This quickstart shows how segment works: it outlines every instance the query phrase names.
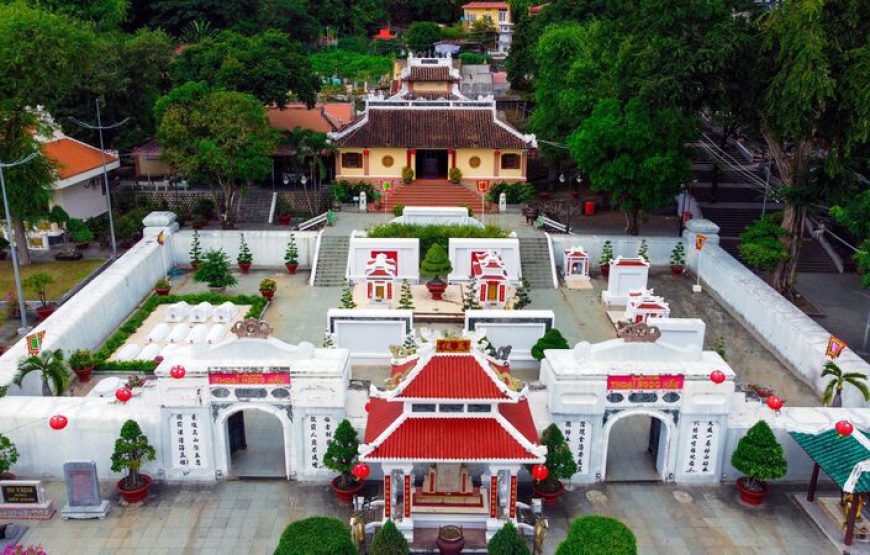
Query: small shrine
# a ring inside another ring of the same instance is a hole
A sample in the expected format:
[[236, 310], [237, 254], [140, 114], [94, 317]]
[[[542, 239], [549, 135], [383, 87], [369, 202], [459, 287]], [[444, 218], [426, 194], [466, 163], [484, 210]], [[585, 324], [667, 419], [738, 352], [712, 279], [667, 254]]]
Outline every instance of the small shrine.
[[669, 318], [670, 314], [669, 304], [662, 297], [652, 294], [652, 290], [639, 292], [642, 294], [630, 294], [628, 300], [624, 318], [627, 321], [631, 323], [637, 323], [641, 322], [646, 323], [650, 320], [665, 318]]
[[364, 442], [360, 447], [360, 462], [381, 466], [384, 491], [383, 521], [392, 519], [408, 540], [413, 542], [415, 533], [451, 524], [470, 529], [483, 529], [488, 540], [508, 521], [517, 522], [517, 495], [518, 475], [523, 465], [544, 463], [546, 450], [540, 443], [527, 398], [528, 385], [511, 377], [508, 366], [471, 347], [471, 339], [439, 339], [414, 359], [402, 359], [400, 369], [390, 378], [386, 389], [372, 388]]
[[568, 248], [564, 250], [564, 265], [563, 274], [566, 284], [570, 287], [581, 287], [590, 283], [589, 267], [589, 255], [582, 246]]
[[490, 308], [495, 307], [504, 307], [507, 295], [507, 287], [509, 283], [509, 276], [503, 260], [495, 251], [488, 251], [481, 253], [472, 253], [472, 276], [479, 292], [479, 298], [483, 306]]
[[386, 256], [386, 254], [380, 253], [368, 261], [365, 268], [366, 294], [368, 300], [370, 304], [382, 304], [389, 305], [393, 298], [394, 294], [397, 271], [396, 261]]
[[640, 257], [619, 257], [608, 262], [610, 266], [607, 289], [602, 292], [602, 301], [609, 305], [626, 306], [629, 292], [633, 290], [646, 290], [650, 265], [648, 261]]

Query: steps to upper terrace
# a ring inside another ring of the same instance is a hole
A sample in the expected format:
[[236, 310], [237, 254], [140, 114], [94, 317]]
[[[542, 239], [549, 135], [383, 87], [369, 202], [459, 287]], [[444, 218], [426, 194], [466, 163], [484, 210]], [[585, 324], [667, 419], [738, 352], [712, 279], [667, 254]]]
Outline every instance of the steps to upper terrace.
[[446, 180], [417, 180], [407, 185], [400, 185], [395, 192], [386, 195], [385, 203], [388, 211], [397, 205], [410, 206], [443, 206], [456, 207], [467, 205], [475, 213], [479, 213], [481, 209], [481, 195], [461, 185], [453, 184]]
[[315, 277], [314, 286], [319, 287], [340, 286], [344, 284], [349, 250], [350, 236], [332, 235], [323, 234], [321, 238], [320, 246], [315, 263]]

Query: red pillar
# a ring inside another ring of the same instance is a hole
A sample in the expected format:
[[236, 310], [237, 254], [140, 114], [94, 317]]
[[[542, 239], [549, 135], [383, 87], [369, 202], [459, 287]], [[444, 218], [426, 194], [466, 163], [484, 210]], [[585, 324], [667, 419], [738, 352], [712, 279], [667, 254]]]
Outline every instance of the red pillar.
[[500, 156], [501, 152], [499, 150], [495, 150], [494, 153], [494, 171], [493, 175], [497, 177], [499, 176], [500, 160]]
[[493, 519], [497, 518], [498, 502], [498, 476], [495, 474], [490, 477], [490, 490], [489, 494], [490, 498], [490, 506], [489, 517]]
[[391, 499], [392, 495], [391, 486], [391, 478], [389, 473], [384, 474], [384, 499], [385, 503], [384, 508], [384, 515], [388, 519], [392, 517], [392, 503]]
[[411, 149], [407, 149], [406, 152], [406, 167], [412, 167], [412, 160], [413, 150]]
[[404, 518], [410, 518], [411, 514], [412, 499], [411, 490], [412, 492], [411, 475], [406, 473], [404, 476]]
[[450, 150], [451, 160], [451, 168], [455, 168], [457, 163], [457, 152], [454, 148]]
[[509, 508], [509, 516], [512, 520], [516, 518], [517, 490], [517, 476], [512, 474], [510, 478]]

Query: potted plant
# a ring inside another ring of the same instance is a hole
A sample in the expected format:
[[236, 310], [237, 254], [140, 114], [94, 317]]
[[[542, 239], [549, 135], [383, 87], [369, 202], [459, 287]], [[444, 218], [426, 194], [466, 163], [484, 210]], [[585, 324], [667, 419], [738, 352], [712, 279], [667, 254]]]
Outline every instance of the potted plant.
[[678, 241], [672, 251], [670, 259], [670, 269], [673, 276], [678, 277], [684, 273], [686, 262], [686, 256], [685, 247], [682, 241]]
[[243, 274], [248, 274], [252, 264], [252, 255], [242, 232], [240, 239], [239, 253], [237, 256], [237, 263], [240, 269]]
[[457, 167], [452, 167], [448, 172], [448, 178], [451, 183], [458, 184], [460, 183], [463, 175], [461, 169]]
[[16, 479], [16, 475], [10, 471], [12, 466], [19, 460], [19, 453], [11, 440], [3, 434], [0, 434], [0, 479], [8, 480], [12, 480]]
[[347, 193], [347, 189], [343, 186], [337, 183], [333, 183], [330, 188], [330, 195], [332, 199], [331, 206], [332, 210], [337, 211], [341, 211], [342, 207], [342, 203]]
[[49, 221], [56, 224], [62, 228], [62, 235], [64, 243], [64, 248], [53, 257], [60, 261], [72, 261], [81, 259], [83, 257], [82, 253], [75, 251], [70, 242], [71, 232], [75, 219], [71, 218], [67, 212], [62, 207], [55, 205], [51, 210], [48, 217]]
[[642, 259], [648, 263], [650, 262], [648, 251], [649, 248], [646, 239], [642, 239], [637, 252], [637, 257]]
[[46, 287], [56, 280], [49, 274], [41, 272], [30, 275], [24, 281], [24, 286], [31, 290], [37, 295], [41, 305], [35, 309], [40, 321], [44, 321], [47, 318], [56, 310], [55, 306], [48, 303], [47, 298]]
[[155, 287], [155, 291], [157, 295], [162, 296], [168, 296], [170, 292], [171, 288], [171, 284], [167, 279], [162, 278], [156, 282]]
[[352, 474], [352, 470], [357, 461], [359, 445], [356, 432], [348, 420], [344, 419], [336, 429], [333, 439], [328, 442], [326, 453], [323, 458], [323, 462], [326, 467], [340, 474], [331, 481], [331, 487], [341, 503], [350, 503], [354, 495], [362, 489], [364, 483]]
[[760, 420], [739, 440], [737, 447], [732, 454], [731, 461], [732, 466], [744, 475], [736, 481], [741, 501], [753, 506], [760, 505], [769, 492], [769, 487], [766, 481], [783, 477], [787, 473], [788, 464], [783, 455], [783, 450], [766, 421]]
[[464, 547], [465, 543], [463, 531], [461, 527], [454, 525], [447, 525], [439, 527], [438, 535], [436, 541], [438, 547], [441, 555], [459, 555]]
[[220, 249], [216, 250], [210, 250], [206, 252], [200, 265], [192, 278], [197, 282], [206, 283], [211, 291], [215, 293], [222, 293], [228, 287], [236, 285], [237, 281], [231, 272], [229, 258], [223, 250]]
[[599, 264], [601, 275], [605, 278], [609, 278], [610, 262], [613, 258], [613, 251], [612, 242], [606, 239], [602, 246], [602, 251], [599, 260]]
[[42, 384], [42, 395], [47, 397], [63, 395], [69, 384], [69, 376], [62, 349], [55, 350], [46, 350], [38, 355], [32, 355], [20, 361], [18, 365], [18, 370], [12, 382], [17, 386], [21, 387], [26, 376], [34, 372], [39, 372]]
[[0, 260], [5, 260], [7, 256], [7, 252], [6, 249], [10, 246], [10, 242], [4, 237], [0, 235]]
[[543, 505], [555, 505], [565, 490], [562, 479], [570, 479], [577, 471], [577, 466], [570, 448], [556, 424], [551, 424], [541, 435], [542, 444], [548, 448], [545, 465], [548, 471], [545, 480], [533, 480], [532, 485], [533, 492], [543, 499]]
[[421, 265], [420, 274], [433, 278], [425, 284], [432, 297], [433, 300], [441, 300], [448, 284], [439, 277], [443, 274], [449, 274], [452, 270], [452, 266], [446, 252], [442, 246], [437, 243], [433, 243], [431, 247], [429, 248]]
[[191, 246], [189, 253], [190, 263], [192, 269], [194, 270], [198, 269], [202, 259], [202, 250], [199, 233], [195, 229], [193, 236]]
[[397, 204], [392, 208], [392, 212], [394, 216], [394, 217], [398, 217], [402, 216], [404, 209], [405, 208], [403, 204]]
[[285, 252], [284, 258], [285, 262], [285, 266], [290, 274], [295, 274], [298, 267], [298, 251], [295, 238], [295, 234], [291, 234]]
[[409, 184], [413, 181], [414, 177], [414, 170], [410, 167], [402, 167], [401, 177], [404, 184]]
[[367, 199], [369, 199], [367, 209], [370, 212], [376, 212], [380, 211], [381, 207], [381, 203], [380, 201], [381, 197], [381, 193], [377, 190], [373, 190]]
[[73, 352], [70, 356], [68, 362], [70, 367], [76, 375], [80, 382], [89, 382], [95, 363], [92, 353], [86, 349], [80, 349]]
[[276, 291], [277, 283], [274, 279], [266, 278], [261, 280], [259, 286], [259, 291], [262, 296], [267, 300], [271, 301]]
[[111, 458], [111, 470], [115, 472], [127, 471], [127, 476], [116, 482], [116, 489], [127, 503], [137, 503], [142, 501], [147, 497], [148, 491], [153, 483], [153, 479], [147, 474], [140, 472], [143, 462], [156, 459], [156, 453], [154, 447], [150, 445], [147, 437], [143, 433], [138, 423], [134, 420], [130, 419], [123, 424]]
[[68, 226], [71, 240], [75, 245], [76, 249], [81, 250], [85, 250], [90, 247], [90, 242], [93, 241], [94, 235], [86, 222], [80, 219], [70, 218], [68, 221]]
[[278, 196], [275, 209], [277, 223], [280, 225], [289, 225], [291, 220], [292, 208], [286, 198], [282, 196]]

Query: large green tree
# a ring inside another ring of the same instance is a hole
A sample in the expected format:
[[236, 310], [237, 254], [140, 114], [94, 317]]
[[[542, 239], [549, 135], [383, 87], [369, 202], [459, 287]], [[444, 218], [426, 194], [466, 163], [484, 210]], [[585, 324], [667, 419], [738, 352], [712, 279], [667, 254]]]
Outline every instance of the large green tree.
[[310, 107], [314, 105], [321, 83], [312, 70], [310, 62], [301, 47], [279, 31], [268, 31], [249, 37], [230, 31], [224, 31], [184, 50], [174, 63], [172, 69], [172, 82], [177, 86], [193, 81], [204, 81], [213, 87], [250, 93], [264, 103], [285, 106], [291, 93]]
[[859, 193], [854, 192], [840, 204], [833, 206], [830, 211], [837, 221], [849, 229], [861, 242], [853, 256], [857, 264], [862, 277], [861, 283], [864, 288], [870, 288], [870, 188], [866, 188]]
[[[42, 9], [69, 16], [80, 20], [89, 22], [100, 29], [115, 29], [127, 18], [128, 0], [27, 0], [27, 4], [34, 8]], [[2, 0], [2, 3], [13, 3], [20, 0]]]
[[154, 111], [159, 122], [158, 138], [163, 148], [163, 158], [181, 175], [191, 180], [208, 183], [212, 190], [216, 204], [220, 206], [223, 223], [228, 227], [234, 223], [234, 209], [240, 189], [249, 183], [267, 176], [273, 167], [271, 157], [276, 145], [275, 134], [269, 124], [264, 106], [253, 95], [232, 91], [212, 91], [205, 82], [183, 84], [158, 100]]
[[409, 50], [415, 53], [424, 53], [432, 49], [434, 43], [441, 39], [441, 32], [440, 28], [436, 23], [421, 21], [412, 24], [404, 35], [405, 43]]

